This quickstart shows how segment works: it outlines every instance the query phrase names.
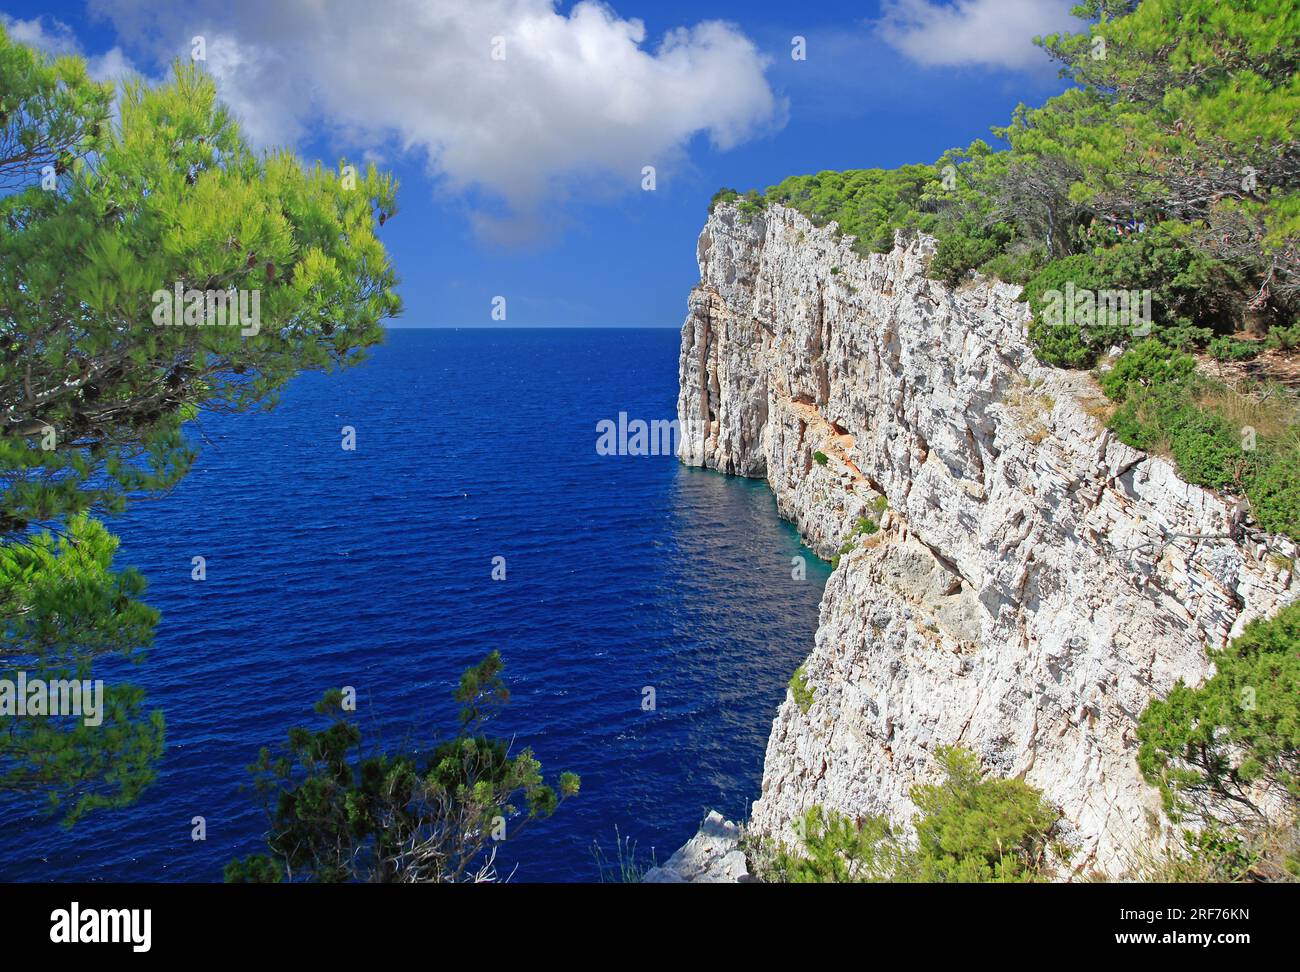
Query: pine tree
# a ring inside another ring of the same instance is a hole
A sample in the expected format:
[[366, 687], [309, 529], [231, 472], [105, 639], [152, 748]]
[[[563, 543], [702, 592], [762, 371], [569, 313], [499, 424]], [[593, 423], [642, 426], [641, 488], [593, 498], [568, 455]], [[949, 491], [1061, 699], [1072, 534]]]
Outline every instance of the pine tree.
[[[112, 87], [91, 82], [79, 57], [49, 58], [13, 41], [0, 29], [0, 505], [0, 677], [91, 677], [96, 659], [112, 653], [138, 661], [151, 643], [157, 614], [141, 602], [145, 582], [135, 572], [112, 567], [116, 541], [91, 517], [118, 513], [130, 498], [165, 493], [185, 475], [196, 455], [181, 426], [202, 414], [270, 407], [285, 384], [303, 370], [327, 370], [356, 363], [382, 336], [381, 320], [399, 312], [396, 279], [375, 228], [396, 212], [394, 181], [371, 167], [364, 173], [305, 166], [288, 152], [260, 155], [249, 148], [209, 79], [194, 64], [177, 64], [167, 85], [125, 84], [114, 116]], [[69, 824], [91, 809], [128, 803], [151, 780], [163, 743], [162, 713], [145, 711], [143, 693], [129, 684], [108, 687], [104, 724], [0, 714], [0, 787], [38, 795]], [[196, 314], [188, 325], [157, 313], [178, 290]], [[234, 306], [257, 311], [254, 324], [219, 314], [222, 299], [234, 294]]]

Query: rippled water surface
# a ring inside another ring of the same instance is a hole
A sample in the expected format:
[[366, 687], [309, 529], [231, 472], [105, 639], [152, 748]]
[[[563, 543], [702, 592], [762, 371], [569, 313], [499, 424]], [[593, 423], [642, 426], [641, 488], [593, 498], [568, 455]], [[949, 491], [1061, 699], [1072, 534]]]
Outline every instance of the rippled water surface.
[[[455, 719], [450, 693], [459, 672], [494, 647], [501, 650], [515, 698], [495, 726], [535, 750], [549, 772], [568, 768], [582, 775], [582, 794], [508, 845], [517, 880], [597, 880], [592, 840], [611, 852], [615, 827], [662, 860], [691, 834], [709, 807], [743, 817], [758, 791], [767, 732], [790, 675], [810, 649], [827, 568], [802, 547], [763, 484], [682, 467], [673, 457], [598, 456], [595, 423], [606, 418], [672, 419], [676, 410], [678, 333], [648, 330], [470, 331], [396, 330], [360, 369], [298, 378], [274, 413], [204, 419], [205, 443], [195, 471], [171, 496], [135, 506], [111, 525], [123, 538], [121, 562], [138, 566], [150, 579], [149, 600], [163, 612], [155, 649], [130, 675], [166, 713], [168, 746], [157, 781], [134, 807], [92, 814], [68, 832], [11, 798], [0, 803], [0, 877], [9, 880], [219, 880], [225, 861], [258, 850], [263, 821], [252, 794], [239, 789], [260, 746], [279, 743], [288, 727], [310, 721], [310, 706], [327, 687], [355, 685], [365, 731], [387, 744], [425, 747]], [[190, 580], [192, 556], [207, 558], [207, 581]], [[342, 451], [340, 428], [357, 429], [357, 451]], [[507, 581], [490, 580], [494, 556], [507, 558]], [[207, 819], [207, 841], [191, 841], [193, 816]], [[807, 580], [792, 580], [791, 562], [806, 557]], [[640, 707], [646, 685], [656, 689], [656, 711]]]

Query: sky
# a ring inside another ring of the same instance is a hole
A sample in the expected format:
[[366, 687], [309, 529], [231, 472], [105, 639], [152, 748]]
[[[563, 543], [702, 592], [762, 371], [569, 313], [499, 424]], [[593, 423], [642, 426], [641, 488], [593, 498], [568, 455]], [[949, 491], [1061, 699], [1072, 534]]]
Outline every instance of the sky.
[[[173, 58], [192, 58], [195, 37], [203, 37], [202, 61], [257, 148], [290, 147], [306, 160], [374, 162], [400, 180], [399, 214], [379, 231], [399, 273], [404, 312], [391, 327], [680, 326], [698, 273], [694, 248], [712, 195], [720, 186], [762, 189], [795, 174], [927, 162], [1006, 123], [1017, 103], [1038, 104], [1064, 88], [1055, 67], [1031, 38], [1080, 25], [1068, 14], [1074, 0], [880, 0], [876, 2], [737, 0], [613, 0], [609, 3], [526, 0], [0, 0], [0, 20], [12, 36], [50, 51], [85, 55], [94, 77], [163, 79]], [[506, 321], [491, 318], [495, 297], [505, 297]], [[654, 189], [646, 190], [645, 166], [654, 166]]]

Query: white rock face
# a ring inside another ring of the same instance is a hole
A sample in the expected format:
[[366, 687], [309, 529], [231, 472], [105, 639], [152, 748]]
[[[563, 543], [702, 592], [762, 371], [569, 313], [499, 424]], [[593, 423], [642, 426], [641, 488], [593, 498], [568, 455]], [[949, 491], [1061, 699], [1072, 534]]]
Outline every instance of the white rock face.
[[648, 870], [642, 878], [643, 883], [741, 883], [750, 880], [745, 856], [739, 847], [741, 834], [738, 825], [724, 819], [717, 811], [710, 811], [697, 834], [666, 861], [664, 865]]
[[935, 747], [957, 743], [977, 752], [991, 771], [1026, 779], [1063, 810], [1078, 872], [1122, 873], [1133, 848], [1166, 839], [1157, 796], [1136, 769], [1136, 721], [1148, 701], [1180, 680], [1197, 684], [1212, 672], [1204, 646], [1222, 646], [1248, 622], [1294, 599], [1300, 584], [1272, 553], [1294, 558], [1295, 545], [1242, 526], [1232, 504], [1179, 479], [1171, 463], [1124, 446], [1095, 418], [1105, 400], [1089, 376], [1037, 364], [1025, 338], [1027, 311], [1011, 285], [986, 281], [950, 288], [923, 275], [934, 241], [898, 239], [892, 253], [860, 259], [845, 240], [778, 205], [746, 224], [733, 207], [720, 206], [709, 218], [697, 246], [701, 274], [682, 333], [679, 412], [682, 461], [768, 480], [781, 511], [823, 557], [835, 553], [870, 502], [882, 495], [889, 501], [879, 534], [856, 539], [827, 584], [813, 651], [805, 666], [814, 701], [805, 713], [788, 694], [774, 722], [750, 830], [789, 842], [791, 821], [814, 803], [852, 815], [884, 812], [900, 823], [914, 814], [909, 787], [936, 779]]

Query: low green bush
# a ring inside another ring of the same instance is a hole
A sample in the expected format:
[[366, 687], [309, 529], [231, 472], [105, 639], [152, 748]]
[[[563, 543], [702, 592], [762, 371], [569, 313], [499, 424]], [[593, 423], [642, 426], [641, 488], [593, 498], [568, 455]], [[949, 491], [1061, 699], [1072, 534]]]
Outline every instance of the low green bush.
[[814, 699], [813, 693], [807, 684], [805, 665], [800, 665], [793, 674], [788, 685], [794, 700], [802, 712], [807, 713]]
[[1275, 327], [1270, 330], [1267, 336], [1267, 342], [1271, 348], [1290, 350], [1300, 347], [1300, 322], [1287, 327]]
[[892, 249], [895, 229], [934, 230], [937, 216], [927, 210], [926, 196], [937, 185], [938, 171], [933, 165], [906, 165], [894, 170], [872, 169], [821, 172], [814, 175], [792, 176], [769, 188], [766, 194], [768, 200], [798, 209], [819, 227], [835, 220], [841, 233], [855, 237], [854, 249], [859, 253], [886, 252]]
[[1261, 459], [1258, 471], [1246, 485], [1246, 495], [1250, 502], [1253, 515], [1262, 529], [1300, 540], [1300, 453], [1293, 447], [1273, 452]]
[[739, 197], [740, 193], [736, 190], [732, 188], [720, 188], [711, 198], [709, 204], [708, 211], [711, 215], [718, 205], [726, 204], [734, 201]]
[[851, 533], [851, 536], [873, 535], [879, 531], [879, 526], [876, 521], [866, 516], [859, 516]]
[[1240, 340], [1226, 335], [1221, 335], [1211, 340], [1207, 348], [1210, 355], [1218, 361], [1226, 362], [1250, 360], [1258, 356], [1263, 349], [1262, 345], [1256, 342]]
[[1110, 370], [1102, 374], [1098, 379], [1103, 391], [1114, 401], [1124, 402], [1133, 388], [1182, 389], [1195, 369], [1195, 358], [1169, 348], [1156, 339], [1146, 339], [1122, 354]]
[[1045, 248], [1021, 241], [989, 259], [977, 268], [984, 275], [1022, 286], [1023, 287], [1041, 271], [1048, 261]]
[[[1051, 261], [1027, 283], [1020, 299], [1029, 304], [1033, 316], [1029, 329], [1029, 338], [1040, 360], [1058, 367], [1075, 368], [1090, 368], [1107, 348], [1126, 339], [1128, 335], [1124, 328], [1108, 324], [1099, 327], [1070, 322], [1070, 309], [1063, 306], [1062, 295], [1083, 290], [1095, 291], [1108, 289], [1110, 282], [1095, 259], [1086, 253]], [[1061, 321], [1052, 319], [1051, 311], [1053, 307], [1063, 312]]]
[[1120, 403], [1107, 425], [1125, 443], [1144, 451], [1166, 453], [1174, 460], [1182, 477], [1190, 482], [1248, 498], [1252, 514], [1262, 529], [1300, 539], [1300, 451], [1293, 442], [1277, 442], [1262, 438], [1249, 444], [1238, 427], [1221, 414], [1197, 403], [1197, 393], [1211, 386], [1210, 380], [1195, 373], [1195, 360], [1150, 338], [1122, 354], [1113, 368], [1098, 377], [1107, 396]]
[[1029, 882], [1049, 880], [1056, 862], [1068, 859], [1069, 851], [1058, 838], [1060, 812], [1045, 801], [1039, 791], [1020, 780], [986, 776], [974, 754], [961, 748], [940, 747], [936, 752], [945, 776], [936, 784], [914, 786], [909, 795], [919, 811], [913, 821], [917, 840], [910, 843], [883, 817], [873, 815], [854, 820], [818, 807], [811, 808], [798, 823], [802, 844], [796, 851], [779, 850], [764, 876], [771, 880], [793, 883], [898, 882]]

